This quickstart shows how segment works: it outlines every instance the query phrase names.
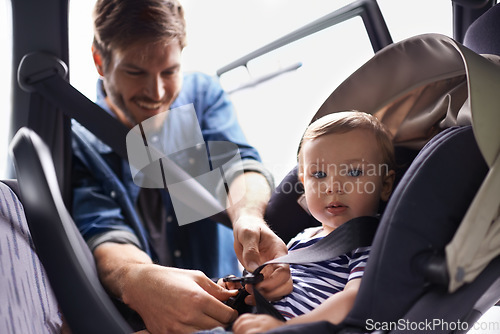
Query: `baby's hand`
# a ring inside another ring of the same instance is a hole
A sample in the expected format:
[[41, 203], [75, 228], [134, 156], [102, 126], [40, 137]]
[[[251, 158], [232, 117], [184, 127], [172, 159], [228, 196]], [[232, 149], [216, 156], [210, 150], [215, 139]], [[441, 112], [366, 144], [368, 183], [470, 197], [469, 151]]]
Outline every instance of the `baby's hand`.
[[[218, 285], [223, 287], [229, 290], [237, 290], [243, 287], [241, 283], [239, 282], [235, 282], [227, 281], [229, 282], [224, 281], [224, 278], [220, 278], [217, 282]], [[230, 275], [230, 277], [235, 277], [234, 275]]]
[[[246, 303], [246, 299], [248, 296], [248, 292], [244, 289], [242, 284], [239, 279], [230, 280], [236, 276], [232, 275], [218, 280], [217, 284], [235, 293], [232, 297], [225, 301], [225, 304], [229, 306], [238, 311], [239, 315], [240, 314], [246, 313], [251, 311], [251, 307]], [[231, 279], [225, 279], [229, 277]]]

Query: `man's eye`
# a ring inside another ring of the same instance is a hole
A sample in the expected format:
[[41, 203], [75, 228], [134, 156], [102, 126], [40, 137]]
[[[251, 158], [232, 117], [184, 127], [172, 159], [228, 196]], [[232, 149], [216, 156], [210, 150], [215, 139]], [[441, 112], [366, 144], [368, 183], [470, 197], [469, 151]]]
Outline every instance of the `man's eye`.
[[166, 71], [162, 72], [162, 76], [164, 77], [168, 77], [176, 74], [179, 72], [176, 70], [169, 70], [171, 71]]
[[325, 178], [327, 176], [325, 172], [321, 171], [316, 171], [318, 172], [313, 172], [312, 175], [314, 178]]
[[351, 169], [353, 170], [349, 170], [347, 174], [349, 176], [355, 177], [359, 177], [359, 176], [363, 175], [363, 171], [360, 169]]
[[127, 74], [133, 76], [138, 76], [142, 74], [142, 72], [140, 71], [126, 71]]

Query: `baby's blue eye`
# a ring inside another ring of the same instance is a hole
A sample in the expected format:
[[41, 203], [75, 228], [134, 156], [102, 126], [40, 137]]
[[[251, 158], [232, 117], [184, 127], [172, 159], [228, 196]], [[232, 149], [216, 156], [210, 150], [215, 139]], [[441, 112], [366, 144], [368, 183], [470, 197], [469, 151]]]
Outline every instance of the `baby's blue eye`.
[[358, 177], [362, 175], [363, 173], [364, 172], [360, 169], [353, 169], [348, 171], [347, 175], [354, 177]]
[[318, 172], [313, 172], [312, 175], [314, 178], [325, 178], [327, 176], [325, 172], [321, 171], [316, 171]]

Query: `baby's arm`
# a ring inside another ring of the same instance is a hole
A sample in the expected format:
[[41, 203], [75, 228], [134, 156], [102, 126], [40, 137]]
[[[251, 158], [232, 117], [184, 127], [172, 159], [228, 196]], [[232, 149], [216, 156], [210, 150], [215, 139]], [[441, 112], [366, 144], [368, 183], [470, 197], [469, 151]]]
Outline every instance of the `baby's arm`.
[[268, 315], [244, 314], [237, 319], [233, 326], [233, 330], [235, 334], [252, 333], [258, 333], [282, 326], [287, 325], [307, 323], [326, 320], [334, 324], [340, 323], [347, 315], [352, 308], [361, 282], [361, 278], [356, 278], [348, 282], [343, 290], [331, 296], [315, 309], [308, 313], [291, 319], [285, 323], [274, 318]]
[[287, 324], [293, 324], [306, 323], [324, 320], [328, 321], [334, 324], [340, 323], [347, 315], [352, 308], [361, 282], [361, 278], [356, 278], [348, 282], [343, 290], [334, 294], [313, 310], [306, 314], [290, 319]]

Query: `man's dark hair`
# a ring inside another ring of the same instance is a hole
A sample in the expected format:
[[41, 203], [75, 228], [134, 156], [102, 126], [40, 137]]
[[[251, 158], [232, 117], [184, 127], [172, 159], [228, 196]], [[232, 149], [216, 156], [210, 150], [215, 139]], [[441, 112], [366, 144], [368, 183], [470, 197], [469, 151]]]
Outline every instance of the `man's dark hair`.
[[103, 58], [103, 65], [106, 69], [111, 59], [112, 50], [124, 50], [127, 46], [139, 41], [148, 41], [152, 42], [169, 41], [178, 41], [182, 50], [186, 43], [186, 32], [184, 14], [183, 8], [177, 0], [98, 0], [94, 8], [94, 36], [93, 47], [100, 53]]

